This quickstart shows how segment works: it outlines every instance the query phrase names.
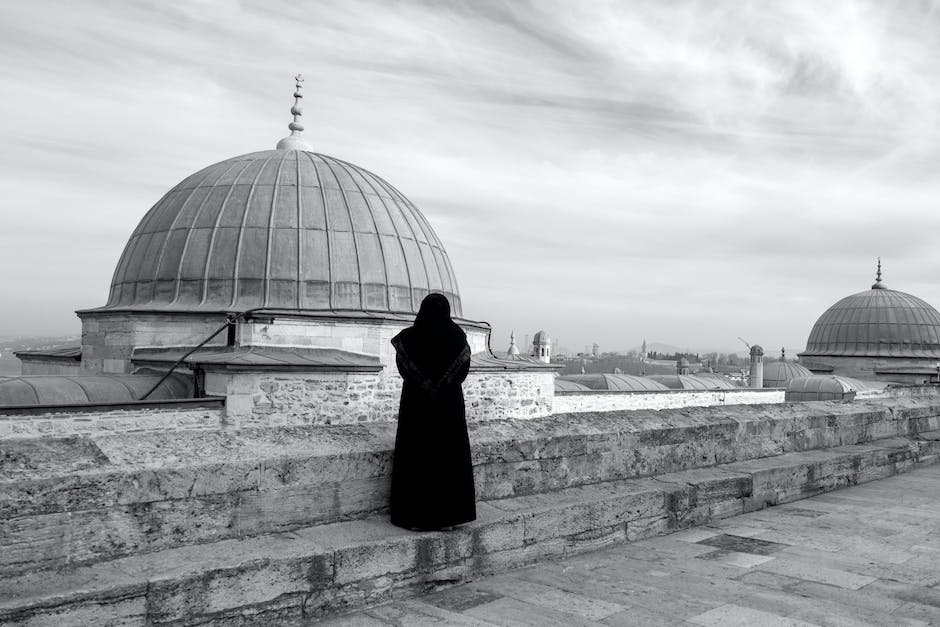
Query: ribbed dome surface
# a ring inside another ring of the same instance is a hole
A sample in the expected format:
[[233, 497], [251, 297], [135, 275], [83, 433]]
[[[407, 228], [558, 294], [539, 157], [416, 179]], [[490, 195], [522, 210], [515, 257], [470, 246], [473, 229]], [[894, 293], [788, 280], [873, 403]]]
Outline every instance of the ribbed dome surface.
[[763, 364], [763, 388], [785, 388], [791, 380], [801, 377], [812, 376], [812, 372], [802, 365], [792, 362], [772, 362]]
[[807, 356], [847, 356], [940, 358], [940, 313], [926, 302], [912, 295], [890, 289], [878, 288], [851, 295], [839, 301], [822, 314], [813, 327], [808, 339], [806, 350], [801, 354]]
[[566, 375], [556, 378], [556, 390], [558, 381], [565, 381], [577, 384], [593, 390], [630, 391], [657, 391], [668, 390], [666, 386], [649, 378], [626, 374], [585, 374], [581, 375]]
[[670, 389], [701, 390], [710, 390], [737, 389], [733, 383], [721, 376], [677, 375], [651, 375], [648, 377]]
[[240, 311], [255, 307], [316, 311], [345, 310], [414, 313], [429, 290], [447, 295], [455, 317], [463, 314], [453, 268], [439, 239], [418, 209], [389, 183], [366, 170], [331, 157], [300, 150], [270, 150], [232, 158], [200, 170], [173, 188], [145, 215], [131, 237], [114, 273], [107, 309], [206, 311]]

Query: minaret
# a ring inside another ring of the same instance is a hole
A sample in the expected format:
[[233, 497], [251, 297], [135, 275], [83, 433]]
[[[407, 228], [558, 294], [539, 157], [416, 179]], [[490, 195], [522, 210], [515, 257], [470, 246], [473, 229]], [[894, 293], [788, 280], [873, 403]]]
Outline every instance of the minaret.
[[757, 345], [753, 345], [750, 349], [750, 374], [749, 387], [753, 389], [759, 389], [763, 387], [763, 363], [762, 361], [764, 352], [761, 346]]
[[304, 140], [302, 134], [304, 127], [300, 120], [303, 113], [301, 101], [303, 97], [301, 90], [304, 79], [301, 74], [295, 75], [295, 90], [294, 94], [295, 102], [290, 111], [293, 116], [293, 120], [288, 126], [291, 132], [290, 135], [280, 140], [275, 148], [278, 150], [310, 150], [311, 148]]
[[507, 357], [510, 359], [514, 359], [519, 357], [520, 353], [515, 341], [515, 334], [512, 330], [510, 340], [510, 345], [507, 351]]
[[647, 345], [645, 338], [642, 343], [640, 358], [641, 362], [645, 362], [648, 360], [648, 356]]

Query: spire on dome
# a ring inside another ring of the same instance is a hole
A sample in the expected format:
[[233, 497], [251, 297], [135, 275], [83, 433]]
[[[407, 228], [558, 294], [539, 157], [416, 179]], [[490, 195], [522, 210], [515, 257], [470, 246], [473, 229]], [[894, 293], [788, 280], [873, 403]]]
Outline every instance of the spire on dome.
[[291, 132], [289, 136], [282, 139], [278, 142], [276, 149], [281, 150], [310, 150], [310, 146], [306, 143], [301, 134], [305, 128], [299, 120], [303, 113], [301, 99], [303, 98], [302, 91], [302, 84], [304, 80], [301, 74], [295, 75], [295, 90], [294, 95], [295, 101], [290, 111], [293, 116], [293, 120], [288, 126]]
[[882, 272], [880, 256], [877, 261], [876, 281], [871, 287], [871, 289], [888, 289], [882, 282]]

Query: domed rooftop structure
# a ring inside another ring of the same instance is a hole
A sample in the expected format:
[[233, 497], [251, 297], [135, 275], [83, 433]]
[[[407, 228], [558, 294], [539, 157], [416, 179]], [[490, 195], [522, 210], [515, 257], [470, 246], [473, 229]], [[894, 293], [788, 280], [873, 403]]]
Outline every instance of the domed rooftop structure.
[[786, 387], [785, 398], [787, 402], [822, 401], [836, 400], [834, 401], [854, 400], [858, 392], [866, 389], [866, 384], [851, 378], [832, 375], [814, 375], [810, 376], [799, 377], [790, 381]]
[[876, 281], [869, 290], [850, 295], [838, 301], [821, 315], [811, 330], [805, 351], [800, 353], [801, 357], [869, 357], [940, 358], [940, 312], [921, 299], [906, 293], [889, 289], [881, 281], [881, 265], [879, 259]]
[[400, 191], [376, 174], [345, 161], [310, 151], [300, 135], [300, 81], [298, 77], [290, 136], [278, 142], [277, 149], [246, 154], [208, 166], [177, 184], [144, 216], [130, 238], [113, 275], [109, 300], [100, 310], [224, 312], [263, 308], [318, 312], [355, 311], [414, 314], [428, 292], [441, 292], [450, 300], [455, 317], [463, 317], [455, 275], [444, 247], [424, 216]]
[[564, 375], [556, 378], [556, 391], [560, 381], [579, 385], [592, 390], [629, 391], [661, 391], [670, 389], [664, 385], [650, 378], [626, 374], [603, 374]]
[[720, 390], [737, 389], [737, 387], [730, 381], [721, 376], [683, 375], [650, 375], [649, 378], [671, 389], [700, 390]]
[[811, 376], [813, 373], [805, 367], [795, 362], [780, 361], [778, 362], [765, 363], [763, 369], [763, 388], [786, 388], [790, 381], [797, 378]]

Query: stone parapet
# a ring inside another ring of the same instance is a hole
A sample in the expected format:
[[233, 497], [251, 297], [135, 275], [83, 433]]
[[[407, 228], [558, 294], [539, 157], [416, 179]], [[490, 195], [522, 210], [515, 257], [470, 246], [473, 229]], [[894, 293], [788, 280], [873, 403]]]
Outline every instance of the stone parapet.
[[[379, 514], [386, 510], [396, 425], [389, 423], [227, 431], [140, 433], [9, 441], [0, 460], [0, 573], [96, 562], [176, 547], [287, 531]], [[565, 415], [530, 421], [490, 421], [471, 425], [470, 432], [478, 499], [488, 501], [542, 494], [550, 500], [555, 492], [599, 483], [629, 480], [830, 447], [865, 444], [884, 438], [908, 437], [940, 428], [940, 403], [900, 399], [874, 403], [820, 403]]]
[[[345, 425], [397, 421], [402, 381], [397, 371], [386, 370], [376, 373], [342, 372], [302, 373], [258, 373], [206, 372], [206, 392], [226, 397], [226, 424], [235, 427], [269, 427], [282, 426]], [[471, 371], [463, 385], [467, 420], [472, 423], [493, 420], [542, 418], [552, 414], [554, 397], [553, 372], [544, 370], [531, 372], [517, 370], [497, 371]]]
[[554, 412], [559, 413], [575, 413], [626, 410], [656, 410], [689, 407], [706, 407], [730, 405], [784, 403], [785, 389], [741, 389], [732, 390], [679, 390], [657, 391], [556, 391], [554, 397]]
[[160, 624], [245, 625], [293, 624], [352, 608], [554, 557], [576, 554], [612, 544], [640, 539], [903, 472], [919, 464], [935, 463], [940, 455], [940, 432], [913, 438], [891, 438], [860, 446], [835, 447], [810, 453], [791, 453], [743, 465], [735, 464], [661, 475], [653, 479], [623, 480], [563, 489], [548, 495], [522, 496], [480, 503], [477, 520], [452, 532], [413, 533], [391, 526], [384, 517], [346, 521], [244, 539], [222, 540], [209, 545], [180, 547], [57, 572], [35, 573], [0, 579], [0, 622], [7, 624], [101, 624], [148, 625]]
[[6, 440], [57, 436], [175, 431], [212, 430], [219, 429], [222, 425], [223, 406], [221, 399], [194, 399], [189, 401], [151, 402], [105, 405], [22, 408], [10, 407], [0, 409], [0, 442]]

